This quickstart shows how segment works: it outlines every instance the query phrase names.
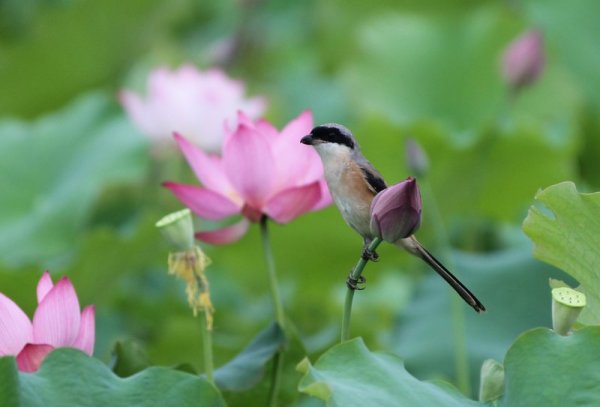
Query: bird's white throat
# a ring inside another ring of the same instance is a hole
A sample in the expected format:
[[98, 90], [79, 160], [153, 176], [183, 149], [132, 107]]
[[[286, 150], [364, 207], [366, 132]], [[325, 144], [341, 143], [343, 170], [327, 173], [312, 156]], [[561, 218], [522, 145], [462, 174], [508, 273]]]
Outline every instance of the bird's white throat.
[[344, 145], [336, 143], [322, 143], [314, 145], [315, 149], [319, 155], [323, 164], [326, 177], [328, 173], [333, 176], [333, 173], [338, 173], [345, 167], [352, 157], [352, 150]]

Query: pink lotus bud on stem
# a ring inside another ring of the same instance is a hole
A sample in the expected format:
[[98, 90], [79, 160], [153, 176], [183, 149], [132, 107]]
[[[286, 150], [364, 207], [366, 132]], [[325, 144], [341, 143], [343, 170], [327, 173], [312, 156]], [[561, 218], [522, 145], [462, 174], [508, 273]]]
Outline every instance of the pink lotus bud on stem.
[[409, 177], [408, 179], [397, 184], [387, 188], [379, 193], [374, 199], [371, 205], [371, 219], [370, 226], [371, 230], [374, 235], [392, 243], [412, 235], [420, 226], [422, 209], [420, 193], [415, 178]]
[[525, 33], [509, 44], [504, 53], [502, 59], [502, 73], [505, 80], [511, 89], [516, 92], [526, 86], [535, 82], [542, 72], [545, 64], [545, 59], [542, 33], [536, 30], [532, 30]]

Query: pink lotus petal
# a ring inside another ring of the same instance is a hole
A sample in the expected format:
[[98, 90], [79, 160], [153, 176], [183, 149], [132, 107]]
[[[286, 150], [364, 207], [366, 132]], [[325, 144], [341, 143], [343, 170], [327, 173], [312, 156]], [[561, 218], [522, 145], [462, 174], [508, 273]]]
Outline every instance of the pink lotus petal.
[[220, 158], [216, 156], [210, 156], [204, 153], [204, 152], [181, 135], [174, 133], [174, 137], [187, 161], [197, 177], [206, 188], [222, 193], [224, 196], [234, 190], [225, 174], [223, 168], [222, 163]]
[[227, 144], [229, 140], [235, 133], [240, 126], [246, 126], [252, 128], [256, 127], [252, 119], [247, 113], [242, 110], [238, 109], [236, 114], [235, 119], [228, 119], [223, 123], [223, 127], [226, 134], [224, 138], [223, 147]]
[[213, 220], [218, 220], [240, 212], [240, 208], [228, 198], [215, 191], [200, 187], [190, 185], [180, 184], [172, 182], [166, 182], [162, 184], [167, 188], [186, 206], [199, 216], [206, 219]]
[[273, 155], [268, 141], [265, 136], [252, 127], [242, 124], [228, 139], [224, 145], [223, 160], [225, 172], [238, 193], [250, 206], [260, 208], [272, 192], [276, 170]]
[[321, 198], [321, 187], [318, 181], [301, 187], [296, 187], [285, 190], [277, 194], [267, 202], [265, 209], [265, 213], [275, 220], [280, 223], [286, 223], [300, 215], [313, 209]]
[[266, 120], [262, 119], [260, 119], [255, 122], [255, 126], [258, 131], [265, 135], [268, 140], [270, 141], [274, 141], [279, 135], [279, 133], [275, 127], [270, 123]]
[[237, 115], [237, 126], [232, 130], [234, 131], [240, 126], [254, 127], [254, 124], [252, 120], [247, 113], [242, 110], [238, 110]]
[[72, 345], [75, 348], [79, 349], [92, 356], [94, 350], [95, 336], [95, 306], [93, 305], [85, 307], [81, 315], [81, 320], [79, 332], [77, 337]]
[[184, 65], [174, 70], [164, 67], [153, 70], [148, 77], [146, 96], [140, 96], [128, 91], [122, 91], [119, 95], [120, 101], [136, 126], [143, 133], [152, 137], [157, 143], [166, 139], [175, 131], [185, 134], [190, 141], [199, 146], [206, 152], [220, 152], [227, 133], [226, 128], [236, 129], [238, 125], [237, 111], [242, 110], [251, 118], [259, 117], [265, 109], [265, 101], [261, 98], [246, 98], [244, 82], [229, 78], [223, 71], [216, 69], [200, 71], [191, 65]]
[[49, 291], [54, 287], [51, 277], [48, 271], [45, 271], [39, 281], [36, 290], [38, 304], [40, 304]]
[[34, 344], [28, 343], [23, 349], [17, 356], [16, 359], [17, 365], [19, 370], [23, 372], [36, 372], [45, 358], [55, 347], [45, 344]]
[[11, 299], [0, 293], [0, 356], [11, 355], [17, 355], [25, 345], [33, 340], [32, 325], [28, 317]]
[[212, 231], [198, 232], [195, 235], [196, 238], [209, 244], [218, 245], [228, 244], [238, 240], [245, 235], [249, 227], [250, 223], [247, 219], [242, 219], [242, 220], [234, 224], [224, 228]]
[[36, 310], [33, 319], [33, 342], [47, 344], [57, 347], [67, 346], [71, 346], [75, 340], [79, 332], [80, 326], [80, 307], [76, 292], [71, 282], [67, 277], [63, 277], [47, 294]]
[[308, 184], [323, 178], [323, 169], [321, 161], [316, 152], [313, 148], [308, 148], [300, 143], [300, 139], [304, 136], [309, 133], [312, 127], [312, 115], [310, 111], [305, 111], [287, 125], [273, 145], [273, 149], [277, 167], [278, 185], [278, 189], [286, 189], [290, 187]]

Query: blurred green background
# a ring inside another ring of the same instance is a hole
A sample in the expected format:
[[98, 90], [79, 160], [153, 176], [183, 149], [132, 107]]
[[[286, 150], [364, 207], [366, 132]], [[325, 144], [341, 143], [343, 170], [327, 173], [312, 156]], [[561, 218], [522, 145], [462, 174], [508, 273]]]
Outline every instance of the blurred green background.
[[[56, 276], [68, 274], [77, 288], [81, 304], [97, 304], [97, 356], [109, 364], [115, 340], [133, 340], [155, 365], [201, 367], [200, 327], [187, 306], [183, 285], [167, 274], [168, 248], [153, 223], [181, 205], [160, 183], [166, 180], [193, 181], [183, 157], [173, 151], [151, 156], [149, 141], [135, 130], [118, 103], [116, 93], [125, 87], [141, 91], [152, 68], [192, 62], [202, 69], [221, 65], [232, 77], [245, 81], [251, 95], [265, 95], [269, 101], [267, 118], [280, 128], [307, 107], [313, 110], [316, 122], [341, 122], [353, 130], [369, 158], [391, 184], [407, 177], [405, 138], [412, 137], [422, 145], [430, 160], [429, 175], [423, 180], [424, 218], [418, 238], [445, 260], [489, 309], [480, 316], [458, 302], [442, 281], [419, 262], [392, 247], [380, 248], [381, 261], [367, 267], [368, 288], [356, 296], [352, 332], [365, 338], [371, 349], [393, 351], [404, 358], [409, 371], [420, 378], [442, 378], [456, 382], [456, 348], [465, 336], [471, 387], [476, 389], [479, 368], [484, 358], [502, 359], [510, 343], [526, 328], [550, 325], [549, 277], [566, 278], [559, 271], [534, 260], [520, 225], [537, 190], [563, 180], [574, 180], [582, 191], [598, 190], [600, 183], [600, 24], [600, 3], [590, 0], [454, 1], [271, 1], [249, 0], [196, 1], [188, 0], [0, 0], [0, 289], [31, 314], [35, 307], [35, 285], [44, 268]], [[345, 278], [358, 256], [361, 242], [332, 207], [306, 215], [285, 226], [272, 225], [272, 238], [286, 309], [312, 359], [338, 340]], [[272, 320], [264, 263], [256, 225], [240, 242], [224, 247], [204, 247], [214, 264], [207, 270], [215, 306], [215, 365], [228, 361]], [[509, 42], [531, 27], [543, 31], [547, 66], [538, 81], [511, 100], [499, 72], [500, 56]], [[297, 359], [289, 358], [288, 387], [292, 390], [300, 376], [292, 368], [303, 356], [299, 350]]]

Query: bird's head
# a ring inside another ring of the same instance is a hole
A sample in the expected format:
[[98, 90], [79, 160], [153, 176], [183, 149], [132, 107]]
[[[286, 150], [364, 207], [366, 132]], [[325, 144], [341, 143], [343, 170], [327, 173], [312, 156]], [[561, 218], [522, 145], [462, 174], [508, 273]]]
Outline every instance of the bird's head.
[[331, 124], [325, 124], [315, 127], [311, 130], [310, 134], [303, 137], [300, 142], [304, 144], [313, 146], [323, 159], [330, 156], [344, 156], [352, 154], [358, 147], [357, 143], [350, 130], [342, 125], [333, 123]]

